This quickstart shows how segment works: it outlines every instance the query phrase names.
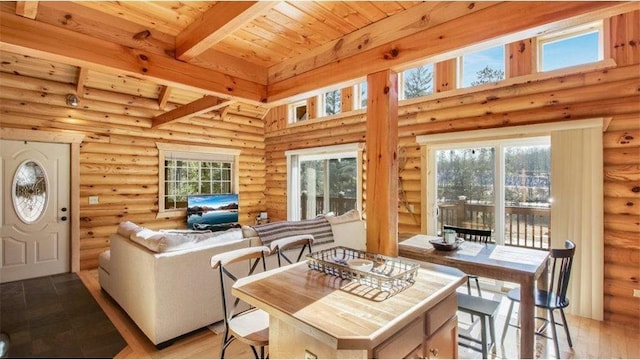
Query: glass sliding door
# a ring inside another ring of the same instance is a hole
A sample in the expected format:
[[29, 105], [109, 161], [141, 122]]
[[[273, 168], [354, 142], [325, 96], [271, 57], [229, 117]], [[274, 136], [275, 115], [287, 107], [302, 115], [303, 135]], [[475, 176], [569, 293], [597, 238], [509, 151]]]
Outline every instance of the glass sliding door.
[[550, 239], [550, 214], [551, 162], [550, 158], [551, 154], [550, 144], [542, 142], [538, 144], [532, 142], [528, 145], [509, 145], [504, 148], [505, 175], [504, 198], [505, 213], [504, 218], [504, 244], [522, 247], [544, 249], [549, 249]]
[[356, 157], [345, 157], [317, 160], [306, 160], [301, 156], [300, 163], [300, 209], [301, 219], [309, 219], [321, 214], [332, 212], [338, 216], [356, 207], [357, 193], [357, 170]]
[[495, 200], [494, 184], [495, 148], [491, 147], [455, 148], [436, 150], [437, 188], [437, 229], [440, 233], [444, 225], [449, 225], [468, 228], [481, 229], [494, 229]]
[[288, 220], [295, 220], [311, 219], [319, 215], [331, 212], [338, 216], [354, 209], [361, 211], [362, 177], [362, 144], [346, 144], [335, 146], [292, 151], [287, 153], [288, 179]]
[[492, 241], [501, 244], [531, 248], [548, 249], [550, 241], [549, 221], [550, 217], [550, 189], [551, 185], [550, 170], [550, 150], [549, 137], [538, 137], [513, 140], [506, 139], [466, 144], [446, 144], [434, 146], [428, 150], [428, 158], [432, 164], [427, 171], [428, 195], [427, 203], [435, 207], [431, 213], [434, 219], [427, 219], [428, 232], [437, 234], [441, 233], [443, 226], [448, 225], [479, 229], [489, 229], [493, 230]]

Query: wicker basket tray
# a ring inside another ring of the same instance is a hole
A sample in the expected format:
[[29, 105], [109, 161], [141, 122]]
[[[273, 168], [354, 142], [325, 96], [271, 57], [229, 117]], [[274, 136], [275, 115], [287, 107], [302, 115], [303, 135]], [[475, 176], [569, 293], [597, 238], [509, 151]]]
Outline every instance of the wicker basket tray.
[[[369, 253], [344, 247], [340, 246], [312, 253], [306, 256], [307, 263], [310, 269], [319, 271], [345, 279], [356, 280], [361, 284], [381, 290], [387, 290], [393, 287], [405, 287], [412, 284], [419, 268], [419, 264], [403, 261], [382, 255]], [[373, 261], [373, 268], [369, 271], [362, 271], [350, 268], [346, 262], [352, 259], [367, 259]]]

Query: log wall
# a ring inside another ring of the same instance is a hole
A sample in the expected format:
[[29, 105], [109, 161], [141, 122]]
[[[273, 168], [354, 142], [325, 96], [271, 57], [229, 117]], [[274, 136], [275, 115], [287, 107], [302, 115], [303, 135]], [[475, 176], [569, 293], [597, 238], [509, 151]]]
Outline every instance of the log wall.
[[[53, 131], [69, 131], [86, 134], [80, 153], [80, 269], [97, 268], [98, 254], [109, 247], [109, 236], [121, 221], [129, 220], [153, 229], [186, 227], [186, 216], [184, 212], [168, 216], [158, 215], [158, 157], [157, 142], [239, 149], [239, 189], [240, 223], [253, 224], [256, 216], [265, 209], [265, 172], [264, 115], [267, 109], [243, 104], [234, 104], [219, 114], [208, 113], [193, 119], [170, 124], [157, 129], [151, 129], [152, 118], [162, 112], [156, 98], [160, 89], [158, 85], [127, 77], [116, 77], [89, 71], [76, 109], [65, 104], [66, 94], [75, 93], [79, 68], [3, 52], [0, 88], [1, 127]], [[172, 91], [164, 110], [168, 111], [196, 99], [200, 95], [177, 90]], [[99, 205], [89, 205], [88, 196], [99, 196]]]
[[[556, 76], [531, 74], [533, 39], [508, 45], [509, 60], [508, 72], [513, 77], [497, 85], [483, 85], [470, 89], [456, 90], [451, 87], [454, 74], [448, 61], [436, 64], [437, 94], [419, 99], [401, 101], [399, 106], [398, 153], [400, 158], [399, 177], [400, 204], [398, 212], [399, 232], [421, 232], [421, 204], [422, 198], [420, 148], [416, 142], [416, 136], [439, 133], [602, 117], [612, 119], [604, 135], [605, 299], [605, 319], [640, 327], [640, 298], [633, 298], [633, 289], [640, 289], [640, 48], [640, 12], [636, 11], [605, 20], [607, 52], [614, 61], [603, 62], [604, 68], [577, 71]], [[266, 194], [267, 209], [273, 220], [286, 219], [286, 164], [285, 151], [289, 150], [365, 141], [366, 112], [358, 111], [288, 126], [286, 106], [271, 109], [266, 119], [266, 157], [267, 161]], [[366, 198], [362, 207], [366, 218]]]
[[[108, 236], [122, 220], [130, 220], [152, 228], [184, 227], [185, 215], [158, 217], [158, 154], [155, 145], [157, 141], [181, 144], [202, 145], [240, 149], [240, 222], [249, 225], [260, 211], [268, 211], [272, 220], [286, 219], [286, 160], [283, 152], [288, 150], [366, 141], [366, 113], [361, 110], [287, 127], [285, 106], [272, 109], [263, 122], [264, 108], [235, 103], [220, 114], [207, 114], [158, 129], [151, 129], [151, 119], [161, 113], [157, 99], [162, 87], [132, 77], [107, 75], [90, 71], [82, 81], [80, 106], [72, 109], [65, 104], [65, 95], [76, 92], [80, 69], [72, 66], [1, 52], [0, 111], [1, 127], [82, 133], [86, 135], [80, 154], [81, 269], [97, 268], [97, 254], [109, 247]], [[640, 289], [640, 52], [640, 11], [610, 18], [606, 23], [608, 53], [615, 63], [612, 67], [553, 77], [530, 75], [531, 58], [517, 59], [518, 54], [530, 57], [529, 43], [509, 45], [511, 79], [496, 85], [486, 85], [463, 91], [452, 88], [450, 81], [437, 84], [439, 93], [428, 97], [401, 102], [399, 109], [399, 189], [402, 194], [398, 212], [399, 232], [417, 232], [421, 230], [421, 186], [420, 149], [415, 140], [417, 135], [599, 117], [612, 119], [604, 135], [605, 289], [605, 319], [638, 326], [640, 322], [640, 299], [632, 297], [633, 289]], [[199, 98], [198, 94], [173, 90], [165, 107], [167, 111]], [[448, 81], [453, 76], [448, 63], [443, 62], [438, 68], [447, 69]], [[99, 205], [88, 205], [89, 195], [99, 197]]]

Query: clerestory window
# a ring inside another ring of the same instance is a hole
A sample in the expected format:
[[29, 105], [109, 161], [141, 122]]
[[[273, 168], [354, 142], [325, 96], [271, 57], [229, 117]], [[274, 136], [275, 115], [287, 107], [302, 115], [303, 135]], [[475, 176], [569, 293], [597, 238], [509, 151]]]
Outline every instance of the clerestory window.
[[602, 21], [598, 21], [547, 35], [538, 38], [538, 65], [539, 71], [547, 71], [595, 62], [603, 59]]

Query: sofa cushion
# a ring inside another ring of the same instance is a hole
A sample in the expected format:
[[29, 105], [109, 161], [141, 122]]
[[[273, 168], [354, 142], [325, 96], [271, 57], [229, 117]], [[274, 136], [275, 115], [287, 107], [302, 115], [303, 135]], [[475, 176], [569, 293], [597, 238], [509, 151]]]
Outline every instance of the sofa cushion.
[[143, 246], [152, 251], [157, 253], [174, 251], [210, 245], [219, 242], [224, 242], [242, 239], [242, 231], [239, 229], [232, 229], [225, 231], [210, 233], [173, 233], [156, 231], [145, 228], [138, 228], [138, 230], [130, 236], [131, 240]]
[[357, 221], [361, 221], [361, 218], [359, 213], [358, 210], [353, 209], [341, 215], [336, 216], [332, 215], [327, 215], [326, 218], [328, 222], [332, 225], [340, 224], [350, 222]]
[[243, 225], [242, 227], [243, 237], [246, 238], [257, 237], [258, 235], [258, 234], [254, 228], [250, 226], [246, 225]]
[[138, 231], [138, 230], [142, 228], [138, 225], [132, 222], [128, 221], [124, 221], [119, 224], [117, 229], [117, 233], [126, 238], [129, 238]]

